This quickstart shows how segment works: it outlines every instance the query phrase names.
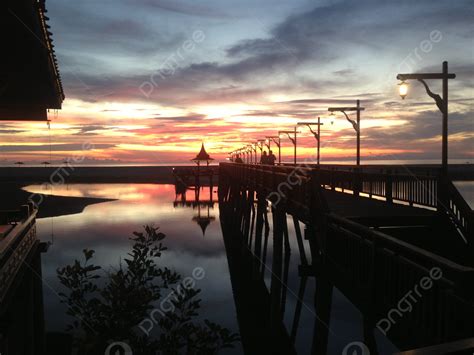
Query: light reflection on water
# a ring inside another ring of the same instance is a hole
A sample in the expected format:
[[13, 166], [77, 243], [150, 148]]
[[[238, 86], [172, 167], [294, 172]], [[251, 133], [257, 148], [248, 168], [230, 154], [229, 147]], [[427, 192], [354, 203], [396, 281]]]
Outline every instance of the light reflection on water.
[[[88, 206], [81, 214], [41, 219], [37, 220], [38, 236], [43, 241], [52, 241], [53, 245], [42, 257], [43, 268], [45, 313], [48, 331], [63, 331], [70, 320], [65, 314], [65, 307], [61, 304], [57, 294], [63, 290], [57, 279], [56, 269], [72, 262], [81, 257], [82, 250], [86, 248], [96, 250], [94, 262], [102, 267], [117, 266], [130, 250], [132, 244], [128, 239], [133, 231], [140, 231], [143, 225], [152, 224], [160, 227], [160, 231], [166, 234], [165, 245], [169, 248], [160, 259], [160, 263], [176, 270], [184, 277], [191, 276], [193, 268], [202, 267], [205, 271], [205, 278], [196, 282], [196, 287], [202, 290], [200, 296], [202, 300], [200, 312], [201, 317], [218, 323], [235, 332], [238, 330], [226, 256], [218, 217], [219, 213], [217, 202], [213, 207], [194, 208], [187, 208], [173, 205], [175, 198], [175, 189], [173, 185], [133, 184], [79, 184], [66, 186], [54, 187], [53, 195], [109, 198], [118, 200]], [[215, 217], [208, 225], [204, 236], [196, 217], [200, 214]], [[44, 192], [41, 185], [25, 187], [30, 192]], [[201, 193], [201, 200], [210, 200], [208, 189]], [[194, 198], [194, 192], [188, 192], [188, 199]], [[241, 352], [238, 343], [235, 353]]]

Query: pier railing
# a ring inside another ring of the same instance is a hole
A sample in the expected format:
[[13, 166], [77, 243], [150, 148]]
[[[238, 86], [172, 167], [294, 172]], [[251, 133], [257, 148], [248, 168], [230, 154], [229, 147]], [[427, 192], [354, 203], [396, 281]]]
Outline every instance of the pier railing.
[[[384, 329], [393, 341], [405, 339], [404, 344], [409, 347], [429, 344], [434, 340], [441, 342], [451, 341], [459, 338], [472, 336], [466, 328], [458, 327], [456, 316], [460, 312], [469, 319], [474, 317], [474, 305], [472, 301], [474, 294], [472, 283], [474, 279], [474, 269], [463, 266], [422, 249], [333, 214], [327, 216], [328, 228], [324, 253], [325, 257], [324, 262], [331, 278], [346, 295], [362, 309], [373, 317], [374, 322]], [[409, 334], [417, 334], [418, 339], [412, 339], [413, 345], [405, 341], [412, 338]], [[400, 308], [410, 306], [410, 311]]]
[[474, 214], [472, 210], [468, 204], [451, 181], [446, 181], [446, 209], [455, 225], [463, 234], [466, 240], [470, 241], [474, 241]]
[[8, 293], [10, 288], [14, 281], [16, 276], [33, 247], [38, 241], [36, 237], [36, 219], [37, 211], [32, 204], [22, 206], [20, 210], [16, 211], [0, 211], [0, 224], [9, 227], [5, 234], [0, 237], [0, 305]]
[[325, 166], [320, 168], [306, 165], [294, 166], [275, 166], [248, 164], [222, 163], [221, 172], [237, 178], [244, 184], [252, 185], [260, 190], [270, 192], [277, 199], [283, 198], [295, 206], [303, 207], [307, 205], [308, 189], [313, 188], [307, 182], [315, 175], [319, 183], [325, 189], [341, 192], [350, 193], [356, 196], [366, 198], [374, 198], [391, 203], [407, 204], [411, 206], [442, 210], [449, 214], [452, 220], [468, 241], [473, 238], [473, 212], [451, 181], [442, 178], [436, 169], [416, 169], [417, 174], [401, 173], [401, 168], [394, 172], [390, 169], [359, 168], [355, 167]]

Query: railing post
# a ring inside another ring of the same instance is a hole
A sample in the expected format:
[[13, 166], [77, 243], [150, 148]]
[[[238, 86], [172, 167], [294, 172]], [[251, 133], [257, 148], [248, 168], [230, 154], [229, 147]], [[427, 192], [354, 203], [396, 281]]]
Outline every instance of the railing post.
[[283, 221], [286, 217], [285, 208], [280, 204], [277, 206], [272, 206], [273, 224], [273, 244], [272, 273], [270, 291], [270, 320], [274, 331], [280, 323], [282, 319], [281, 307], [282, 293], [282, 279], [283, 265], [282, 261], [283, 253]]
[[439, 174], [438, 175], [437, 182], [438, 188], [437, 205], [437, 211], [443, 214], [449, 209], [449, 205], [447, 187], [447, 177], [443, 172], [441, 169]]
[[331, 190], [334, 191], [335, 191], [335, 183], [334, 178], [335, 174], [334, 172], [334, 168], [331, 168], [330, 173], [330, 182]]
[[392, 186], [393, 188], [392, 179], [392, 171], [390, 170], [388, 170], [385, 175], [386, 177], [385, 184], [385, 188], [386, 202], [391, 203], [393, 203], [393, 193]]
[[360, 166], [358, 166], [353, 170], [354, 172], [354, 179], [353, 192], [355, 197], [358, 197], [361, 191], [361, 182], [362, 184], [361, 170]]

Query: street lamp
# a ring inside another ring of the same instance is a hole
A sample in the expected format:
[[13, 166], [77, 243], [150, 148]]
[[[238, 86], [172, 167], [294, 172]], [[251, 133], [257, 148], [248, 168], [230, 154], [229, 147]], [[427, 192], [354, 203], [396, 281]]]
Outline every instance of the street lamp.
[[403, 81], [397, 85], [399, 85], [399, 93], [402, 99], [406, 99], [405, 98], [408, 92], [408, 83], [405, 81]]
[[243, 146], [242, 151], [245, 157], [245, 161], [248, 165], [249, 160], [249, 156], [248, 152], [249, 153], [247, 149], [246, 148], [245, 146], [244, 148]]
[[[422, 83], [428, 95], [433, 98], [438, 108], [441, 112], [443, 116], [442, 129], [442, 171], [447, 177], [448, 167], [448, 79], [452, 79], [456, 78], [456, 75], [448, 72], [448, 62], [444, 60], [442, 68], [444, 70], [440, 73], [425, 73], [403, 74], [398, 74], [397, 79], [402, 81], [399, 87], [400, 96], [403, 98], [407, 95], [408, 91], [407, 83], [404, 81], [411, 79], [415, 79]], [[439, 95], [432, 92], [425, 81], [431, 79], [442, 79], [442, 97]]]
[[279, 164], [281, 164], [281, 140], [280, 136], [267, 136], [266, 138], [269, 140], [271, 140], [277, 145], [279, 153]]
[[243, 162], [245, 158], [242, 152], [242, 148], [241, 148], [237, 149], [237, 151], [238, 157], [239, 155], [242, 160]]
[[243, 153], [245, 157], [245, 161], [247, 165], [249, 162], [249, 151], [245, 145], [242, 149]]
[[[257, 157], [257, 152], [255, 144], [251, 143], [247, 145], [247, 146], [250, 151], [251, 156], [251, 158], [253, 153], [254, 156], [254, 162], [256, 165]], [[251, 161], [252, 163], [252, 160]]]
[[[296, 165], [297, 155], [297, 132], [298, 134], [297, 129], [295, 125], [294, 130], [290, 131], [278, 131], [279, 135], [284, 134], [286, 134], [291, 142], [293, 143], [294, 147], [294, 165]], [[290, 134], [294, 134], [292, 138]]]
[[[357, 103], [355, 107], [332, 107], [328, 108], [328, 110], [333, 116], [334, 112], [342, 112], [345, 116], [347, 120], [351, 123], [357, 135], [357, 154], [356, 152], [357, 160], [357, 166], [361, 165], [360, 164], [360, 112], [366, 109], [360, 106], [360, 99], [355, 102]], [[350, 112], [348, 111], [355, 111], [357, 112], [357, 116], [356, 121], [350, 119], [346, 112]]]
[[250, 155], [249, 163], [251, 164], [252, 163], [253, 153], [253, 145], [249, 144], [246, 147], [246, 148]]
[[235, 163], [236, 155], [238, 154], [238, 150], [236, 149], [234, 150], [230, 153], [233, 163], [234, 161]]
[[266, 137], [265, 141], [264, 141], [266, 146], [268, 149], [269, 152], [271, 148], [271, 140]]
[[266, 140], [259, 139], [261, 140], [257, 140], [256, 145], [256, 147], [260, 149], [260, 155], [261, 153], [260, 158], [263, 154], [263, 150], [264, 142]]
[[[320, 163], [320, 126], [324, 124], [320, 122], [320, 117], [318, 117], [318, 121], [316, 122], [298, 122], [297, 125], [303, 125], [307, 126], [317, 141], [317, 164], [319, 167]], [[317, 131], [313, 130], [312, 126], [317, 126]]]

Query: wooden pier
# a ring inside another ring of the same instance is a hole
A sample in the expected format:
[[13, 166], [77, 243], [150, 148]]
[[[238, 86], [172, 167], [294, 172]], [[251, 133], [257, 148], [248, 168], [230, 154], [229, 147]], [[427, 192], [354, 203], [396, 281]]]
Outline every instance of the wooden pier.
[[[264, 286], [263, 273], [271, 267], [271, 285], [268, 290], [269, 296], [268, 313], [262, 314], [260, 322], [270, 324], [275, 332], [262, 335], [278, 352], [278, 346], [287, 347], [295, 340], [302, 311], [301, 296], [294, 315], [292, 327], [282, 331], [286, 300], [289, 258], [291, 254], [287, 220], [293, 221], [299, 256], [300, 293], [304, 291], [308, 278], [316, 276], [317, 283], [314, 308], [317, 314], [314, 327], [315, 337], [311, 345], [313, 354], [325, 354], [327, 349], [332, 293], [332, 288], [337, 287], [363, 314], [364, 342], [374, 355], [377, 351], [374, 330], [388, 328], [385, 335], [401, 351], [436, 346], [474, 337], [474, 255], [473, 212], [450, 180], [435, 169], [422, 167], [404, 173], [401, 168], [379, 170], [350, 167], [266, 166], [251, 164], [221, 163], [220, 168], [219, 190], [220, 216], [234, 289], [243, 282], [242, 267], [232, 275], [236, 263], [246, 261], [253, 274], [247, 275], [248, 285], [258, 283]], [[430, 277], [435, 271], [440, 273], [413, 308], [388, 327], [385, 319], [420, 281]], [[243, 346], [258, 352], [258, 346], [252, 338], [246, 339], [242, 332]], [[269, 243], [269, 220], [273, 223], [273, 242]], [[269, 252], [273, 256], [271, 266], [265, 266], [265, 261]], [[472, 340], [461, 343], [473, 345]], [[236, 294], [246, 294], [241, 289]], [[269, 209], [272, 215], [270, 219], [267, 213]]]

